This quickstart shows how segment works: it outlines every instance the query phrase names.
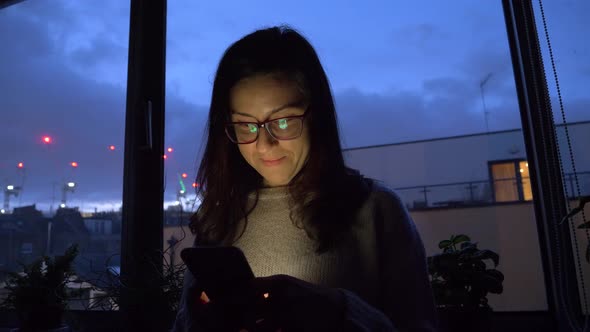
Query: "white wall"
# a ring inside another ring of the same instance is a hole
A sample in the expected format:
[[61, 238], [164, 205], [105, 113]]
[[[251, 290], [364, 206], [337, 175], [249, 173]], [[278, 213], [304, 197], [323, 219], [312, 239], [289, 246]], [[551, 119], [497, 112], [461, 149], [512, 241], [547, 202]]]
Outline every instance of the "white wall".
[[468, 136], [464, 137], [399, 144], [350, 150], [345, 150], [345, 157], [350, 167], [360, 170], [367, 176], [381, 180], [393, 187], [399, 187], [429, 185], [482, 180], [488, 179], [488, 161], [497, 160], [525, 158], [526, 154], [520, 131], [513, 131], [496, 134]]
[[[578, 172], [583, 171], [590, 171], [590, 122], [582, 123], [576, 125], [568, 126], [569, 136], [572, 150], [576, 166]], [[558, 143], [565, 172], [569, 173], [573, 171], [567, 139], [565, 127], [561, 126], [557, 128]]]
[[[349, 166], [360, 170], [367, 176], [384, 181], [393, 188], [402, 187], [428, 185], [485, 180], [489, 179], [488, 166], [488, 161], [512, 159], [526, 159], [526, 151], [521, 130], [513, 130], [486, 134], [481, 134], [457, 137], [371, 147], [350, 149], [344, 151], [345, 157]], [[568, 129], [575, 159], [577, 172], [590, 171], [590, 156], [588, 144], [590, 144], [590, 122], [571, 125]], [[564, 127], [557, 128], [561, 156], [564, 163], [564, 171], [569, 174], [572, 170]], [[586, 181], [590, 181], [590, 177], [585, 177]]]

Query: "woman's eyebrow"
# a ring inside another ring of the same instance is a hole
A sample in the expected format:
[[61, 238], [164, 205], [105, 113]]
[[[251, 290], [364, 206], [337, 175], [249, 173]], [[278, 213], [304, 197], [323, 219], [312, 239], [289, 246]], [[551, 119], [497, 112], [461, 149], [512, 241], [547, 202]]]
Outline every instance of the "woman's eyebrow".
[[[269, 117], [273, 114], [288, 108], [301, 106], [305, 103], [304, 102], [303, 100], [298, 100], [283, 105], [272, 110], [268, 113], [267, 117]], [[232, 114], [243, 115], [241, 116], [251, 117], [256, 119], [256, 117], [250, 114], [239, 112], [232, 110]]]

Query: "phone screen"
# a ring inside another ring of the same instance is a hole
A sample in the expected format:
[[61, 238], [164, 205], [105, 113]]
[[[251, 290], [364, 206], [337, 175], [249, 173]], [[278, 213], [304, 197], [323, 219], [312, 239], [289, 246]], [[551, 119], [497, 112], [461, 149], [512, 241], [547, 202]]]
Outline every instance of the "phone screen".
[[212, 300], [219, 297], [226, 291], [237, 285], [252, 279], [255, 277], [244, 254], [239, 248], [231, 246], [225, 246], [223, 247], [194, 247], [184, 249], [181, 253], [181, 257], [199, 285], [203, 288], [208, 298]]

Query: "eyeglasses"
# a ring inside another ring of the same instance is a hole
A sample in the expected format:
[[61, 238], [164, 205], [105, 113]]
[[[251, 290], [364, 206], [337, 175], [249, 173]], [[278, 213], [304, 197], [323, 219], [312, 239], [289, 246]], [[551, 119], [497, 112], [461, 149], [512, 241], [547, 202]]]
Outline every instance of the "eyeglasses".
[[297, 116], [291, 116], [269, 120], [262, 122], [231, 122], [226, 124], [225, 131], [229, 139], [236, 144], [247, 144], [255, 142], [259, 138], [260, 128], [265, 128], [271, 137], [277, 140], [290, 140], [295, 139], [301, 136], [303, 129], [303, 120], [307, 113], [307, 110], [304, 114]]

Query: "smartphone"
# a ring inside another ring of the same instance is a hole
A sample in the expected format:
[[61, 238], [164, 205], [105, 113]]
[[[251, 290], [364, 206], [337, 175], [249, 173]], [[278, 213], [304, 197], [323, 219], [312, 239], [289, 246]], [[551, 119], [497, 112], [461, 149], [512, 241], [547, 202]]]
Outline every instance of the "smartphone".
[[181, 257], [189, 270], [203, 289], [209, 299], [213, 300], [222, 296], [224, 292], [239, 284], [255, 278], [250, 266], [244, 254], [239, 248], [231, 246], [198, 246], [196, 247], [186, 248], [181, 251]]

